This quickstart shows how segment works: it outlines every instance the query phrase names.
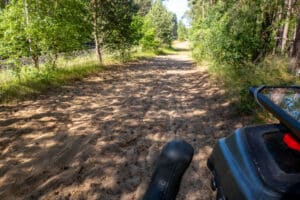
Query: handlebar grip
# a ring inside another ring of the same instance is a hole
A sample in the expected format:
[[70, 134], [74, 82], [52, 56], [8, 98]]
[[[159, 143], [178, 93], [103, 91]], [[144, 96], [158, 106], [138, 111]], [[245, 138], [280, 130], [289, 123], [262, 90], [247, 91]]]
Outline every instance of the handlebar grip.
[[151, 181], [143, 199], [144, 200], [175, 200], [180, 187], [180, 183], [183, 175], [190, 163], [193, 157], [194, 151], [193, 147], [188, 143], [183, 140], [176, 139], [166, 144], [163, 148], [158, 160], [156, 168], [152, 176]]

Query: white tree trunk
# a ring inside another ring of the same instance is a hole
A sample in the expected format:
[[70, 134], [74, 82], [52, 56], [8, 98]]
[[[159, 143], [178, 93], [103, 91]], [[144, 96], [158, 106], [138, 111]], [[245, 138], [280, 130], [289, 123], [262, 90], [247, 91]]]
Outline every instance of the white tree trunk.
[[298, 71], [300, 68], [300, 13], [298, 16], [298, 22], [296, 32], [295, 40], [294, 40], [292, 56], [291, 60], [291, 64], [290, 69], [294, 72]]
[[286, 0], [287, 10], [285, 22], [282, 38], [281, 51], [281, 53], [284, 53], [285, 51], [288, 38], [289, 22], [291, 13], [292, 5], [292, 0]]
[[101, 49], [99, 38], [98, 25], [98, 10], [99, 8], [97, 0], [92, 0], [93, 14], [93, 24], [94, 34], [95, 50], [100, 66], [101, 65], [103, 64]]

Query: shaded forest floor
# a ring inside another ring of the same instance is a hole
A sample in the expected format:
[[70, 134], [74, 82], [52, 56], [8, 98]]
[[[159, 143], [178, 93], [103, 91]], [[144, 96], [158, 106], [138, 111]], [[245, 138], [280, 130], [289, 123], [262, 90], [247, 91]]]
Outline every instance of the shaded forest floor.
[[126, 66], [116, 66], [106, 71], [96, 74], [79, 82], [46, 93], [36, 100], [26, 101], [13, 105], [4, 105], [0, 107], [0, 199], [100, 199], [104, 200], [125, 199], [140, 199], [146, 188], [154, 168], [154, 164], [162, 146], [173, 138], [182, 138], [189, 142], [195, 149], [195, 154], [193, 160], [184, 177], [177, 200], [213, 199], [209, 187], [209, 174], [206, 168], [206, 161], [217, 138], [226, 135], [247, 122], [247, 118], [238, 115], [224, 96], [224, 91], [217, 86], [211, 79], [210, 75], [202, 68], [196, 67], [189, 57], [187, 52], [179, 52], [178, 55], [159, 56], [151, 59], [131, 63]]

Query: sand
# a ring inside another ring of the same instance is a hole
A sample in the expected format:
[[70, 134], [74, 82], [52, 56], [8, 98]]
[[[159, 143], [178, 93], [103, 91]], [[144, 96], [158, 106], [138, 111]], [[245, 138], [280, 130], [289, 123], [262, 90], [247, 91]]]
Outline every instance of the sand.
[[24, 101], [17, 104], [0, 106], [0, 199], [70, 199], [133, 200], [142, 198], [154, 168], [156, 160], [163, 145], [174, 138], [182, 138], [191, 144], [195, 150], [193, 161], [184, 176], [177, 200], [201, 200], [214, 199], [214, 195], [210, 189], [210, 175], [206, 167], [206, 161], [217, 139], [229, 134], [236, 128], [243, 126], [248, 121], [236, 112], [224, 96], [224, 92], [209, 75], [204, 68], [198, 67], [192, 62], [187, 53], [177, 55], [159, 56], [151, 59], [130, 63], [126, 66], [116, 66], [104, 72], [93, 75], [83, 80], [59, 89], [49, 91], [34, 100]]

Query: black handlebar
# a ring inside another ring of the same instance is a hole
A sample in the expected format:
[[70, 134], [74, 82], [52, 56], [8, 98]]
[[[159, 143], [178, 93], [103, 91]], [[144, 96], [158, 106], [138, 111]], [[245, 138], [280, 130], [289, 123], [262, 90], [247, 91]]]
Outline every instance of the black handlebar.
[[180, 183], [183, 175], [190, 163], [194, 154], [194, 150], [192, 146], [186, 142], [182, 140], [173, 140], [164, 146], [158, 160], [156, 168], [152, 176], [151, 181], [148, 188], [146, 193], [143, 199], [146, 200], [175, 200], [180, 187]]
[[291, 132], [296, 138], [296, 139], [300, 140], [300, 122], [295, 119], [281, 108], [277, 105], [270, 99], [267, 96], [260, 92], [262, 90], [265, 88], [267, 89], [270, 88], [295, 88], [300, 89], [299, 86], [262, 86], [260, 87], [250, 87], [249, 90], [250, 94], [254, 97], [257, 103], [268, 111], [275, 117], [279, 120], [281, 124], [288, 128]]

